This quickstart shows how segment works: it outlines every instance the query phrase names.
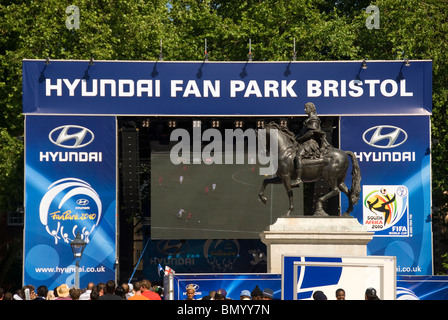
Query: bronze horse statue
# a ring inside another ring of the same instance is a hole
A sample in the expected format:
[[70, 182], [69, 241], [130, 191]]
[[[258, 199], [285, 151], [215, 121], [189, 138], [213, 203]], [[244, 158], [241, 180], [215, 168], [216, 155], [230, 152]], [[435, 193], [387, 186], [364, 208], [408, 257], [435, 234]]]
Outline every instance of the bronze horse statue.
[[[303, 168], [302, 179], [304, 183], [314, 182], [322, 178], [329, 185], [331, 191], [317, 200], [314, 216], [328, 216], [323, 207], [324, 203], [330, 198], [337, 195], [342, 192], [348, 197], [349, 203], [348, 209], [343, 215], [349, 217], [354, 205], [358, 202], [360, 195], [360, 184], [361, 178], [359, 165], [356, 156], [350, 151], [343, 151], [334, 147], [330, 147], [327, 153], [322, 154], [321, 158], [315, 159], [302, 159]], [[289, 200], [289, 209], [285, 215], [289, 215], [294, 209], [291, 181], [297, 178], [294, 161], [299, 144], [295, 138], [294, 134], [285, 127], [277, 124], [275, 122], [271, 122], [264, 127], [265, 130], [257, 133], [265, 132], [266, 136], [266, 151], [270, 152], [269, 145], [271, 130], [275, 129], [277, 134], [278, 148], [278, 165], [275, 177], [264, 179], [259, 195], [259, 199], [266, 205], [267, 198], [263, 192], [268, 184], [283, 184], [286, 190]], [[349, 166], [349, 158], [351, 158], [352, 164], [352, 184], [349, 190], [344, 181]]]

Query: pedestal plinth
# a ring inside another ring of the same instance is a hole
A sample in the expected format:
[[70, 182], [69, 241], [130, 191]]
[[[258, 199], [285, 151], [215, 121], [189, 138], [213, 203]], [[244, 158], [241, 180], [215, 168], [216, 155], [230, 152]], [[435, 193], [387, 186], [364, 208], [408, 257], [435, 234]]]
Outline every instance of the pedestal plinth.
[[281, 273], [281, 260], [283, 254], [306, 255], [304, 256], [323, 255], [354, 255], [358, 256], [367, 255], [367, 244], [373, 238], [373, 234], [367, 231], [365, 227], [358, 222], [356, 218], [352, 217], [341, 217], [331, 216], [325, 217], [303, 216], [286, 216], [277, 219], [275, 223], [267, 227], [267, 230], [260, 233], [261, 241], [267, 245], [268, 273]]

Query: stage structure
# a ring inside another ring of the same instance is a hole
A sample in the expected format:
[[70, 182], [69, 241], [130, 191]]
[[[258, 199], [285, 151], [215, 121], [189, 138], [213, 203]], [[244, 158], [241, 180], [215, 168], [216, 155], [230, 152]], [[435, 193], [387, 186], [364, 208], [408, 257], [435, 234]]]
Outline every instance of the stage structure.
[[[284, 190], [267, 189], [268, 201], [266, 206], [258, 202], [257, 196], [263, 179], [270, 174], [271, 160], [254, 142], [252, 134], [270, 121], [281, 122], [297, 135], [305, 118], [304, 105], [309, 101], [317, 105], [319, 117], [330, 122], [325, 128], [338, 129], [332, 144], [341, 149], [354, 151], [362, 173], [361, 199], [350, 214], [374, 236], [367, 246], [368, 255], [396, 257], [397, 275], [432, 275], [430, 118], [432, 110], [432, 61], [244, 62], [195, 62], [23, 60], [23, 113], [25, 117], [25, 178], [24, 283], [38, 283], [53, 287], [64, 282], [73, 286], [75, 275], [75, 259], [69, 245], [78, 233], [86, 243], [80, 262], [80, 286], [84, 288], [89, 281], [100, 282], [115, 278], [124, 261], [121, 256], [129, 249], [123, 222], [146, 210], [150, 212], [151, 230], [144, 238], [146, 252], [150, 252], [152, 272], [157, 273], [157, 264], [167, 260], [180, 262], [172, 266], [177, 272], [253, 272], [245, 266], [254, 265], [260, 242], [259, 234], [286, 212]], [[136, 153], [147, 153], [149, 180], [142, 181]], [[142, 189], [150, 181], [150, 210], [141, 205]], [[158, 141], [137, 145], [138, 138], [158, 133]], [[343, 196], [333, 208], [339, 212], [348, 206]], [[296, 206], [295, 213], [303, 215], [303, 203]], [[236, 271], [242, 259], [246, 265]]]

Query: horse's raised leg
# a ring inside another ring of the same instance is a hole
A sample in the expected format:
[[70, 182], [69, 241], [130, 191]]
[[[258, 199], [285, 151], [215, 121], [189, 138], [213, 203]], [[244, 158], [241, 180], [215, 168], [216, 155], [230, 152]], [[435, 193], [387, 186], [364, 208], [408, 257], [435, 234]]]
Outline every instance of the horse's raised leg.
[[267, 202], [267, 198], [264, 193], [265, 189], [268, 184], [278, 184], [282, 182], [280, 178], [279, 177], [275, 177], [273, 178], [268, 178], [263, 180], [262, 186], [259, 194], [259, 198], [263, 204], [266, 204]]

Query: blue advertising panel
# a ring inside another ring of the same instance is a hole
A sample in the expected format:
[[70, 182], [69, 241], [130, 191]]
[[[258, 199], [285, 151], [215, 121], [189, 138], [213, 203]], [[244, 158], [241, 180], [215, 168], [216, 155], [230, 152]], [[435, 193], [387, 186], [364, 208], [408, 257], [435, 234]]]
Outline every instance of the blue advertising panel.
[[432, 61], [413, 61], [407, 66], [401, 61], [373, 61], [367, 63], [367, 68], [362, 68], [362, 61], [324, 62], [177, 62], [96, 61], [92, 64], [87, 61], [52, 61], [48, 64], [43, 60], [23, 60], [23, 114], [153, 115], [208, 115], [213, 116], [226, 115], [304, 115], [303, 105], [311, 100], [317, 107], [320, 115], [410, 115], [430, 115], [432, 109], [431, 96]]
[[[401, 275], [432, 275], [432, 254], [430, 144], [430, 118], [423, 116], [416, 117], [408, 116], [399, 117], [342, 117], [340, 127], [341, 148], [355, 153], [359, 163], [362, 178], [361, 182], [362, 188], [361, 198], [352, 213], [374, 236], [367, 246], [369, 254], [397, 256], [397, 273]], [[341, 201], [346, 201], [343, 197]]]
[[[275, 299], [280, 299], [285, 293], [280, 291], [286, 289], [286, 295], [282, 299], [293, 300], [291, 282], [289, 287], [285, 287], [284, 281], [281, 274], [223, 274], [219, 275], [211, 274], [176, 274], [174, 277], [174, 300], [186, 300], [186, 289], [188, 285], [192, 284], [196, 287], [195, 299], [201, 299], [211, 291], [223, 288], [227, 291], [229, 298], [236, 300], [240, 299], [238, 296], [242, 289], [252, 291], [257, 285], [261, 290], [268, 288], [273, 289]], [[396, 300], [448, 300], [448, 276], [396, 276]], [[331, 276], [327, 276], [323, 273], [315, 273], [311, 272], [304, 277], [308, 281], [308, 285], [304, 287], [303, 280], [299, 287], [303, 289], [308, 288], [308, 294], [301, 293], [302, 298], [310, 298], [315, 290], [322, 290], [326, 285], [334, 287], [326, 293], [328, 300], [335, 300], [335, 288], [339, 288], [338, 284], [340, 280], [341, 273], [336, 272], [342, 268], [335, 267]], [[287, 257], [288, 261], [285, 271], [292, 275], [293, 262], [300, 260], [298, 257]], [[326, 261], [330, 263], [343, 263], [341, 258], [330, 257], [319, 261]], [[351, 296], [346, 296], [346, 300], [364, 300], [363, 295], [353, 296], [352, 292], [347, 292]], [[307, 271], [313, 267], [306, 266]], [[309, 257], [316, 262], [318, 259]], [[320, 278], [324, 275], [324, 281]]]
[[244, 290], [251, 292], [257, 287], [262, 291], [265, 289], [271, 289], [273, 292], [273, 299], [277, 300], [281, 299], [281, 277], [277, 274], [175, 274], [174, 279], [174, 296], [175, 300], [186, 300], [186, 287], [192, 285], [196, 288], [195, 299], [197, 300], [209, 295], [210, 291], [216, 291], [223, 288], [226, 292], [226, 298], [233, 300], [240, 300], [240, 293]]
[[148, 240], [149, 242], [143, 256], [143, 263], [145, 267], [144, 273], [144, 277], [148, 279], [160, 280], [163, 275], [159, 274], [158, 266], [169, 266], [178, 273], [266, 273], [267, 269], [266, 246], [260, 240], [242, 239], [226, 239], [222, 240], [216, 239], [200, 240]]
[[397, 300], [448, 300], [448, 276], [397, 276]]
[[25, 159], [25, 215], [24, 238], [24, 284], [46, 285], [50, 289], [65, 283], [72, 287], [75, 280], [75, 259], [70, 244], [78, 234], [86, 244], [79, 266], [80, 287], [86, 287], [88, 282], [104, 282], [115, 278], [116, 242], [116, 121], [114, 117], [40, 116], [26, 116], [25, 125], [26, 134]]

